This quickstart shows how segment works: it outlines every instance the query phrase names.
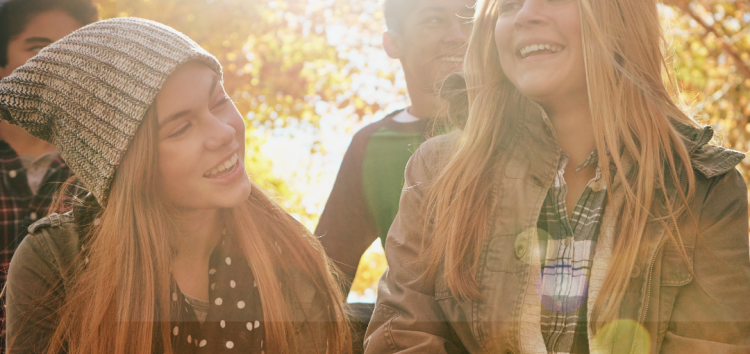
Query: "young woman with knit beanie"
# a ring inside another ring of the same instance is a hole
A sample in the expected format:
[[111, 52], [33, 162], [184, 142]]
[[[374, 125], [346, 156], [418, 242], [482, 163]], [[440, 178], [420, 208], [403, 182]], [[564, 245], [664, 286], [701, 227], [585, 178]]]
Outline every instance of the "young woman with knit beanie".
[[0, 83], [0, 119], [19, 125], [36, 136], [54, 143], [89, 195], [82, 197], [68, 214], [49, 216], [32, 225], [11, 262], [6, 292], [8, 353], [142, 354], [147, 353], [348, 353], [350, 349], [349, 329], [342, 306], [344, 300], [319, 242], [248, 179], [244, 166], [245, 133], [243, 119], [223, 89], [221, 67], [217, 60], [187, 37], [167, 26], [141, 19], [127, 18], [102, 21], [83, 28], [45, 49]]
[[[696, 123], [674, 99], [680, 97], [669, 73], [656, 0], [479, 0], [464, 67], [465, 81], [455, 75], [444, 84], [445, 94], [469, 112], [451, 108], [461, 130], [424, 142], [409, 162], [398, 214], [385, 244], [390, 269], [381, 277], [376, 307], [366, 335], [365, 353], [405, 352], [462, 353], [750, 353], [750, 273], [747, 187], [735, 166], [746, 156], [708, 143], [714, 131]], [[463, 87], [463, 97], [450, 91]]]

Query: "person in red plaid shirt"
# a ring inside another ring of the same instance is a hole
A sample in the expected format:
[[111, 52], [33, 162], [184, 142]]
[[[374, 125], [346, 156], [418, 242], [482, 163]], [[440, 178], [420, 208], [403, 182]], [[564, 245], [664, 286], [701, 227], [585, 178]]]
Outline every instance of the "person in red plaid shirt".
[[[0, 243], [0, 289], [5, 286], [7, 271], [13, 253], [27, 232], [27, 227], [36, 220], [46, 215], [56, 191], [73, 174], [58, 153], [53, 145], [30, 135], [19, 127], [0, 121]], [[98, 19], [98, 9], [88, 0], [0, 0], [0, 77], [6, 77], [39, 52], [41, 48]], [[0, 313], [2, 322], [5, 314]]]

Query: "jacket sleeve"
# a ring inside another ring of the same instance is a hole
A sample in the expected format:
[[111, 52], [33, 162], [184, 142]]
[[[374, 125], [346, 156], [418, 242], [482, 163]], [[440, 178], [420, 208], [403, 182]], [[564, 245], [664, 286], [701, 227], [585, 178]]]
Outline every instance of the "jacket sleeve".
[[[376, 227], [370, 216], [365, 198], [362, 182], [362, 170], [366, 147], [370, 134], [379, 126], [372, 124], [357, 132], [345, 155], [333, 188], [314, 234], [318, 236], [327, 254], [347, 277], [350, 282], [355, 277], [360, 258], [367, 249], [378, 237]], [[345, 294], [349, 292], [348, 284], [344, 290]]]
[[12, 354], [39, 353], [44, 353], [58, 322], [58, 314], [64, 300], [63, 279], [50, 246], [44, 239], [45, 230], [40, 230], [36, 233], [28, 235], [21, 243], [14, 255], [10, 264], [6, 292], [6, 353]]
[[461, 344], [455, 337], [434, 295], [434, 288], [414, 281], [421, 275], [422, 267], [414, 264], [421, 252], [422, 237], [424, 236], [420, 214], [421, 203], [426, 189], [425, 185], [429, 178], [428, 168], [423, 155], [429, 142], [422, 145], [412, 157], [407, 165], [405, 176], [405, 187], [401, 196], [398, 213], [387, 237], [385, 251], [389, 267], [380, 279], [375, 310], [367, 331], [364, 345], [366, 353], [450, 353], [463, 352]]
[[734, 169], [722, 176], [712, 178], [698, 219], [700, 233], [694, 247], [693, 265], [694, 279], [680, 291], [676, 298], [661, 353], [750, 353], [750, 253], [748, 245], [748, 210], [747, 187], [739, 172]]

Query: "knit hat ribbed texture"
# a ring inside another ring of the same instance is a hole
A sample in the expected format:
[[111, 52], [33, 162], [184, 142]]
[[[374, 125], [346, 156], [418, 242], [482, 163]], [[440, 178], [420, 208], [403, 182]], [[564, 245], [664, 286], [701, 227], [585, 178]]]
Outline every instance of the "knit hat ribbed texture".
[[221, 77], [221, 65], [214, 57], [185, 35], [163, 24], [138, 18], [119, 18], [94, 23], [80, 29], [44, 49], [37, 55], [0, 82], [0, 119], [22, 127], [31, 134], [55, 145], [66, 162], [84, 184], [94, 195], [101, 206], [105, 206], [115, 172], [145, 114], [168, 77], [180, 66], [188, 61], [197, 60], [206, 64]]

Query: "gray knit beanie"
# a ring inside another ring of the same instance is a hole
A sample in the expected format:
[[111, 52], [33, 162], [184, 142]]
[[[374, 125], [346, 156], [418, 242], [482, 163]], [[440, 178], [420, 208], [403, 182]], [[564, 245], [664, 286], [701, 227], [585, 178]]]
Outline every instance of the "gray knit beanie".
[[80, 29], [44, 49], [37, 55], [0, 82], [0, 119], [22, 127], [31, 134], [55, 145], [66, 162], [81, 181], [94, 195], [101, 206], [105, 207], [115, 172], [145, 114], [168, 77], [181, 65], [194, 59], [203, 62], [221, 76], [221, 65], [214, 57], [185, 35], [163, 24], [138, 18], [119, 18], [94, 23]]

